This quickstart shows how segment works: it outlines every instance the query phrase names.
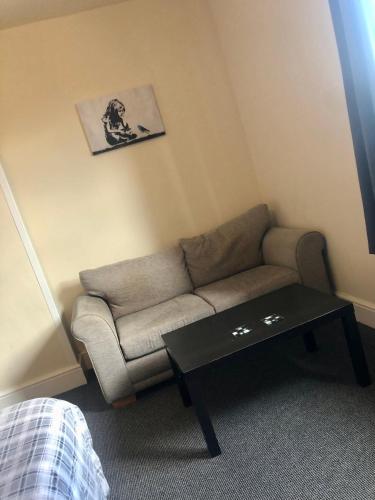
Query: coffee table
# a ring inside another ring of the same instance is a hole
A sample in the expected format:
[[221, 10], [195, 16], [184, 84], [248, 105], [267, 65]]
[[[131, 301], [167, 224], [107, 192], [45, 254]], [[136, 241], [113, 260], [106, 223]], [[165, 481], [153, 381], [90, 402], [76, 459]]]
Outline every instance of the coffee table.
[[201, 388], [201, 381], [206, 370], [214, 365], [224, 365], [228, 361], [287, 337], [302, 335], [307, 351], [314, 351], [316, 347], [313, 329], [337, 318], [341, 318], [355, 376], [359, 385], [367, 387], [371, 382], [354, 312], [353, 304], [336, 297], [296, 284], [280, 289], [163, 335], [163, 337], [183, 402], [185, 406], [193, 405], [211, 456], [218, 456], [221, 452]]

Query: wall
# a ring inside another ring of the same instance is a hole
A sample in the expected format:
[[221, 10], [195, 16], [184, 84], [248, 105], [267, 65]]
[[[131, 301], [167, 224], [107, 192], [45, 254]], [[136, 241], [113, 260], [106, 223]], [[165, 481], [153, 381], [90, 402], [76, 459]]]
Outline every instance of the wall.
[[[0, 31], [0, 151], [6, 172], [54, 295], [63, 310], [68, 324], [73, 299], [81, 292], [77, 278], [80, 270], [146, 254], [173, 244], [180, 237], [196, 234], [241, 212], [259, 201], [258, 190], [238, 112], [207, 4], [199, 0], [131, 0], [122, 4]], [[148, 83], [153, 84], [167, 132], [166, 136], [93, 157], [90, 153], [75, 108], [75, 102]], [[12, 349], [6, 348], [2, 357], [15, 359]], [[53, 365], [58, 353], [52, 350], [48, 355]], [[37, 341], [43, 343], [43, 334], [40, 326]]]
[[[319, 228], [327, 235], [331, 262], [339, 292], [370, 308], [375, 308], [374, 286], [375, 256], [368, 256], [361, 202], [338, 58], [327, 1], [323, 0], [259, 0], [188, 0], [129, 0], [123, 4], [0, 31], [0, 152], [10, 182], [56, 300], [69, 321], [71, 305], [80, 289], [76, 275], [82, 269], [146, 254], [174, 243], [181, 236], [188, 236], [207, 229], [263, 200], [269, 202], [281, 224]], [[4, 240], [0, 266], [3, 287], [0, 315], [2, 338], [0, 361], [3, 393], [72, 367], [47, 313], [3, 202], [0, 212]], [[152, 82], [167, 131], [167, 136], [94, 157], [90, 154], [74, 105], [81, 100]], [[25, 315], [15, 315], [22, 306], [28, 308]], [[255, 171], [263, 194], [259, 196]]]
[[[18, 234], [2, 190], [0, 190], [0, 245], [1, 249], [0, 270], [0, 317], [1, 324], [0, 347], [0, 408], [31, 396], [52, 395], [69, 389], [84, 382], [84, 378], [73, 354], [63, 331], [53, 320], [41, 293], [26, 253]], [[29, 391], [29, 386], [33, 386], [33, 392]]]
[[338, 292], [363, 305], [361, 319], [375, 325], [375, 256], [368, 253], [363, 213], [338, 54], [327, 0], [245, 0], [209, 0], [224, 56], [227, 64], [263, 198], [270, 203], [280, 223], [285, 225], [316, 228], [324, 232], [328, 240], [330, 259]]

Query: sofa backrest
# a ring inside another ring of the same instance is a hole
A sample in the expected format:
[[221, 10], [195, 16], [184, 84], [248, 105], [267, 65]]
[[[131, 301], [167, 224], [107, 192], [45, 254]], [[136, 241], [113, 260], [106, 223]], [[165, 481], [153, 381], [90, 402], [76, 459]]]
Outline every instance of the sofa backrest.
[[211, 231], [192, 238], [179, 240], [185, 255], [190, 276], [195, 288], [200, 287], [240, 272], [260, 265], [262, 261], [261, 245], [264, 235], [271, 225], [270, 217], [267, 205], [261, 204]]
[[80, 281], [88, 294], [101, 297], [108, 303], [115, 320], [124, 315], [132, 313], [160, 303], [192, 290], [192, 284], [187, 271], [183, 253], [179, 246], [151, 255], [130, 260], [126, 260], [94, 269], [80, 272]]

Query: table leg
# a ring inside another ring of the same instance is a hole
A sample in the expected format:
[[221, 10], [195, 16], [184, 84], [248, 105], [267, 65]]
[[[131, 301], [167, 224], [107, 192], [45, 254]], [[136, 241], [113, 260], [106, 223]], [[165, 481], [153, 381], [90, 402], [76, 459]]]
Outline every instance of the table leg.
[[170, 362], [175, 378], [179, 391], [181, 398], [185, 407], [190, 407], [192, 404], [190, 396], [184, 380], [182, 375], [177, 365], [167, 350], [167, 352]]
[[313, 352], [317, 351], [318, 348], [317, 347], [316, 340], [313, 332], [311, 331], [304, 333], [303, 336], [306, 352]]
[[186, 381], [189, 391], [191, 399], [207, 445], [208, 450], [211, 456], [214, 457], [222, 453], [221, 452], [216, 436], [209, 414], [203, 400], [199, 383], [195, 378], [190, 376]]
[[370, 385], [371, 381], [365, 356], [355, 315], [353, 306], [346, 311], [342, 317], [345, 335], [356, 379], [358, 384], [363, 387]]

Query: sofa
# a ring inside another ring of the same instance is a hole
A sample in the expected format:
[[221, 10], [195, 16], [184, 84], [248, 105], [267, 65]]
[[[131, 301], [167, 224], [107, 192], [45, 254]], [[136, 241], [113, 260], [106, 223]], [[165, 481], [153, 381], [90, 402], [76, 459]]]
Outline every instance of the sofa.
[[109, 404], [133, 395], [139, 391], [172, 377], [172, 372], [161, 335], [277, 289], [297, 282], [330, 294], [331, 288], [326, 265], [326, 242], [320, 232], [271, 226], [271, 216], [266, 205], [262, 204], [202, 235], [182, 240], [175, 246], [151, 255], [124, 261], [80, 272], [80, 278], [85, 294], [78, 297], [74, 305], [71, 329], [74, 337], [84, 343], [105, 399]]

